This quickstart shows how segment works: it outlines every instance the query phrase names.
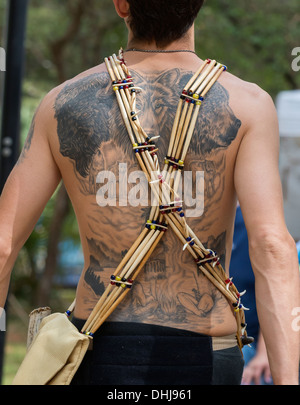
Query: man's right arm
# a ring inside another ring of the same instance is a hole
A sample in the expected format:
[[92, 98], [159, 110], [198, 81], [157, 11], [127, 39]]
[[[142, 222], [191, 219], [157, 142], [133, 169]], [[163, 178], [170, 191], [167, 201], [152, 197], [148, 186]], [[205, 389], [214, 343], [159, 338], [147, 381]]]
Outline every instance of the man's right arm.
[[46, 96], [34, 116], [28, 136], [18, 162], [15, 166], [8, 178], [0, 198], [0, 307], [4, 308], [10, 279], [11, 271], [19, 251], [31, 233], [43, 210], [46, 204], [61, 180], [61, 175], [52, 154], [49, 142], [49, 134], [53, 134], [56, 129], [56, 123], [53, 116], [53, 101], [51, 96]]
[[298, 384], [299, 350], [299, 332], [292, 329], [292, 312], [295, 307], [299, 307], [299, 269], [295, 244], [285, 225], [281, 184], [278, 167], [279, 145], [279, 136], [277, 116], [274, 105], [270, 97], [261, 90], [257, 90], [253, 101], [247, 106], [248, 124], [238, 152], [235, 170], [235, 186], [248, 233], [250, 258], [255, 277], [255, 290], [258, 314], [261, 328], [266, 344], [272, 376], [275, 384]]

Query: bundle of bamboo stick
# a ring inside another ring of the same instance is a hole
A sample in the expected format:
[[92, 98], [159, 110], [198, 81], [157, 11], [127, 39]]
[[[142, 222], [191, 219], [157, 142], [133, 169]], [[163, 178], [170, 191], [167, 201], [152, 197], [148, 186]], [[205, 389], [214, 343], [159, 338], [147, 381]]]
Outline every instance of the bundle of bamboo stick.
[[137, 92], [142, 90], [134, 85], [133, 79], [126, 65], [121, 48], [118, 56], [114, 55], [105, 59], [106, 66], [112, 81], [112, 86], [116, 96], [121, 114], [136, 156], [141, 168], [144, 172], [155, 197], [146, 226], [127, 253], [111, 277], [111, 282], [108, 286], [96, 305], [82, 329], [83, 332], [92, 335], [108, 317], [125, 297], [132, 285], [132, 278], [136, 278], [169, 226], [182, 243], [185, 249], [192, 255], [199, 269], [224, 295], [232, 305], [237, 321], [237, 339], [240, 349], [247, 341], [246, 326], [243, 306], [240, 299], [241, 295], [227, 275], [219, 261], [217, 253], [204, 247], [193, 231], [186, 222], [182, 203], [177, 192], [181, 173], [184, 167], [184, 162], [194, 130], [200, 108], [206, 94], [227, 67], [210, 59], [205, 60], [197, 71], [184, 88], [180, 97], [169, 142], [168, 153], [165, 158], [163, 170], [160, 170], [155, 142], [159, 135], [149, 138], [140, 123], [136, 109]]

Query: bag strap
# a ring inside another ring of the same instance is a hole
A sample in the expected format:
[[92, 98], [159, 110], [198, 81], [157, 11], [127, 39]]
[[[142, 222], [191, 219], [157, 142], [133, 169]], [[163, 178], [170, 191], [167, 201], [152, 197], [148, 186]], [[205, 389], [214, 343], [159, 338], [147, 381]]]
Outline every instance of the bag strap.
[[140, 124], [136, 110], [136, 97], [137, 91], [142, 90], [134, 85], [133, 79], [126, 65], [121, 48], [118, 57], [114, 55], [105, 59], [106, 65], [123, 119], [138, 162], [146, 177], [156, 199], [151, 208], [150, 215], [145, 227], [118, 266], [111, 278], [110, 283], [97, 303], [83, 327], [82, 332], [92, 336], [128, 293], [133, 283], [133, 277], [136, 278], [169, 226], [183, 244], [183, 249], [188, 251], [193, 257], [199, 269], [227, 299], [233, 306], [237, 323], [237, 341], [241, 349], [247, 340], [246, 326], [243, 306], [240, 298], [243, 293], [239, 293], [232, 281], [227, 275], [220, 262], [217, 253], [205, 248], [186, 221], [183, 209], [183, 203], [177, 194], [181, 173], [184, 167], [184, 162], [194, 130], [200, 108], [206, 94], [227, 67], [210, 59], [206, 59], [184, 88], [180, 97], [169, 142], [168, 153], [164, 161], [164, 169], [160, 171], [154, 140], [160, 136], [149, 137]]

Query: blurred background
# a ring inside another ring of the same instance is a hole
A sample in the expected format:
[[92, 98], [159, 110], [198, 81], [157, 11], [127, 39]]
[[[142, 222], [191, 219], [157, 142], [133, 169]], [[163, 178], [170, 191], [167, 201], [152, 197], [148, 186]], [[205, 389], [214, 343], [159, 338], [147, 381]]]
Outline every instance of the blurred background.
[[[229, 0], [207, 0], [196, 22], [196, 50], [201, 58], [213, 58], [227, 65], [231, 72], [247, 81], [254, 82], [267, 91], [273, 98], [278, 110], [281, 138], [280, 170], [283, 184], [286, 217], [289, 229], [296, 241], [300, 240], [300, 217], [299, 213], [300, 191], [300, 89], [300, 19], [300, 9], [299, 0], [276, 0], [265, 2], [258, 0], [233, 2]], [[21, 88], [19, 140], [18, 153], [27, 135], [34, 112], [41, 100], [53, 87], [85, 70], [102, 62], [104, 57], [118, 51], [120, 47], [126, 47], [127, 33], [125, 25], [115, 12], [112, 0], [29, 0], [25, 21], [24, 53]], [[19, 254], [13, 273], [7, 311], [6, 333], [1, 332], [3, 350], [2, 385], [10, 383], [25, 353], [29, 311], [39, 306], [50, 305], [54, 311], [64, 311], [72, 300], [83, 262], [75, 217], [64, 189], [60, 187], [49, 202], [34, 231]], [[3, 91], [5, 78], [8, 73], [4, 68], [6, 46], [8, 42], [9, 11], [13, 0], [0, 0], [0, 45], [1, 49], [0, 80], [0, 116], [3, 123], [5, 115]], [[7, 136], [2, 124], [2, 140]], [[0, 177], [4, 177], [3, 165]], [[2, 153], [5, 146], [2, 141]]]

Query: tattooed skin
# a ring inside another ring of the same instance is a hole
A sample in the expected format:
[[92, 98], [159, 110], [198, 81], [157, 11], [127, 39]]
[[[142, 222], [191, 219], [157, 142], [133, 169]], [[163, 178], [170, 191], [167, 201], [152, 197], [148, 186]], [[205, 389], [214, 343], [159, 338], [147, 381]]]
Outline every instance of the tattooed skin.
[[30, 148], [34, 132], [35, 128], [35, 118], [37, 114], [38, 110], [39, 109], [37, 109], [32, 120], [30, 128], [26, 139], [21, 153], [17, 162], [17, 164], [19, 164], [23, 161], [26, 156], [28, 151]]
[[[103, 292], [112, 273], [143, 228], [150, 211], [150, 206], [124, 206], [119, 199], [120, 189], [125, 183], [119, 172], [119, 163], [126, 163], [129, 177], [131, 173], [140, 169], [133, 152], [107, 72], [93, 74], [66, 84], [57, 97], [55, 107], [60, 154], [70, 162], [81, 202], [79, 222], [83, 223], [81, 237], [88, 262], [84, 268], [77, 292], [81, 308], [76, 312], [82, 316], [87, 316]], [[224, 313], [228, 308], [228, 303], [221, 293], [199, 272], [188, 252], [182, 252], [182, 245], [170, 229], [151, 256], [127, 297], [112, 315], [111, 319], [119, 321], [147, 322], [208, 333], [215, 327], [224, 323]], [[202, 106], [185, 164], [185, 171], [204, 171], [204, 210], [201, 217], [189, 218], [189, 223], [204, 245], [217, 251], [224, 266], [226, 257], [227, 225], [220, 217], [224, 198], [228, 198], [226, 170], [228, 165], [227, 155], [237, 136], [241, 123], [230, 108], [228, 91], [220, 84], [216, 82], [209, 92]], [[156, 144], [159, 149], [158, 156], [160, 163], [166, 154], [180, 92], [194, 73], [180, 69], [173, 69], [163, 72], [144, 73], [131, 71], [135, 84], [144, 90], [137, 95], [137, 108], [142, 126], [149, 136], [161, 135]], [[101, 207], [97, 204], [96, 195], [107, 180], [98, 176], [105, 171], [112, 173], [114, 181], [112, 191], [107, 185], [107, 194], [111, 195], [116, 203]], [[136, 183], [128, 181], [127, 191], [138, 194]]]

